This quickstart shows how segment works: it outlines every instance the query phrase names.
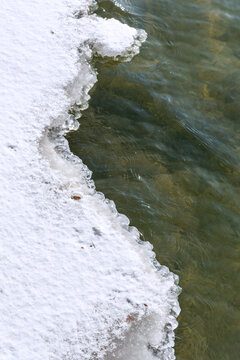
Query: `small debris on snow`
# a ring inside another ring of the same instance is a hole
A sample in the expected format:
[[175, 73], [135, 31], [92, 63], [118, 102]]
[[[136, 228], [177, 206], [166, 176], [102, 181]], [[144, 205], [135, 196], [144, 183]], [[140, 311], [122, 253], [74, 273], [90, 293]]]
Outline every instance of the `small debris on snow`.
[[70, 197], [72, 198], [70, 199], [76, 200], [77, 200], [77, 201], [81, 199], [82, 198], [78, 195], [74, 195]]

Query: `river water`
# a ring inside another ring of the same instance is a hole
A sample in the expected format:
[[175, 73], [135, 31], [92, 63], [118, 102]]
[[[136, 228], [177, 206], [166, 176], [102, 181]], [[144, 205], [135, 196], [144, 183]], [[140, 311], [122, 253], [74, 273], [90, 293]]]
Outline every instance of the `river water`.
[[91, 94], [90, 107], [82, 114], [80, 129], [67, 135], [72, 151], [79, 156], [92, 171], [97, 190], [103, 192], [106, 197], [115, 201], [118, 211], [128, 216], [132, 225], [136, 226], [146, 239], [152, 243], [160, 263], [167, 266], [180, 277], [180, 285], [183, 290], [179, 298], [181, 309], [175, 344], [176, 359], [181, 360], [238, 360], [240, 355], [240, 143], [240, 0], [120, 0], [116, 3], [104, 0], [98, 2], [98, 14], [105, 17], [114, 17], [132, 26], [145, 29], [149, 37], [142, 47], [140, 54], [129, 63], [124, 63], [97, 59], [94, 65], [99, 73], [98, 82]]

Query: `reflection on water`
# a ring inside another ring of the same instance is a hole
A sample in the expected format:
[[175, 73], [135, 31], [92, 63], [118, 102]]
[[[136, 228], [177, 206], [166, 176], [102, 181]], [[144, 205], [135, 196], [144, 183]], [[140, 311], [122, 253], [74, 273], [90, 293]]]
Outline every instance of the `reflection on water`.
[[72, 151], [81, 157], [92, 171], [97, 189], [115, 202], [119, 211], [127, 215], [131, 221], [153, 245], [159, 261], [180, 276], [180, 284], [183, 289], [180, 301], [182, 312], [179, 318], [179, 327], [176, 332], [176, 357], [180, 360], [238, 360], [240, 351], [240, 141], [240, 2], [236, 0], [155, 0], [121, 0], [126, 10], [119, 8], [109, 0], [99, 1], [99, 14], [108, 17], [115, 17], [135, 27], [144, 28], [148, 33], [148, 40], [143, 46], [141, 54], [130, 63], [120, 64], [98, 59], [99, 82], [93, 94], [89, 109], [83, 115], [79, 131], [70, 134], [68, 138]]

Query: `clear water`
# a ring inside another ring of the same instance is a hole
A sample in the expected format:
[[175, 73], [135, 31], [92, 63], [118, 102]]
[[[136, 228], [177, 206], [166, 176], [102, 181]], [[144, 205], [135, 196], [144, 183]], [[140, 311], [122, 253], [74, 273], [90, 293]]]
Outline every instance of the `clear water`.
[[176, 335], [175, 351], [177, 360], [236, 360], [240, 358], [240, 43], [240, 0], [118, 0], [124, 9], [107, 0], [98, 1], [98, 13], [105, 17], [114, 17], [135, 27], [144, 28], [148, 34], [148, 39], [142, 48], [141, 54], [130, 63], [119, 63], [97, 59], [95, 65], [99, 74], [99, 81], [93, 91], [89, 109], [84, 112], [79, 130], [68, 135], [71, 150], [82, 158], [92, 171], [97, 189], [115, 202], [119, 211], [127, 215], [131, 221], [142, 233], [145, 239], [152, 243], [160, 263], [168, 266], [170, 270], [179, 275], [183, 291], [179, 299], [182, 310]]

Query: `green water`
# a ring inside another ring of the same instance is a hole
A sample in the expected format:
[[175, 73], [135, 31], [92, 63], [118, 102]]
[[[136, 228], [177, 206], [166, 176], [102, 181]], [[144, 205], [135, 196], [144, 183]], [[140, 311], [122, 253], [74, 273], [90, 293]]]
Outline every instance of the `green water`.
[[179, 298], [182, 311], [179, 317], [179, 326], [176, 332], [175, 352], [178, 360], [240, 360], [240, 136], [240, 0], [119, 0], [126, 10], [122, 10], [109, 1], [99, 1], [98, 14], [107, 17], [114, 17], [133, 26], [146, 29], [149, 38], [143, 46], [140, 54], [130, 63], [119, 63], [103, 60], [95, 60], [99, 75], [99, 81], [92, 93], [89, 109], [84, 112], [79, 130], [68, 135], [71, 149], [75, 154], [79, 155], [92, 171], [97, 190], [101, 191], [109, 198], [114, 200], [119, 211], [127, 215], [131, 221], [143, 234], [144, 238], [152, 243], [160, 263], [166, 265], [180, 277], [180, 284], [183, 290]]

